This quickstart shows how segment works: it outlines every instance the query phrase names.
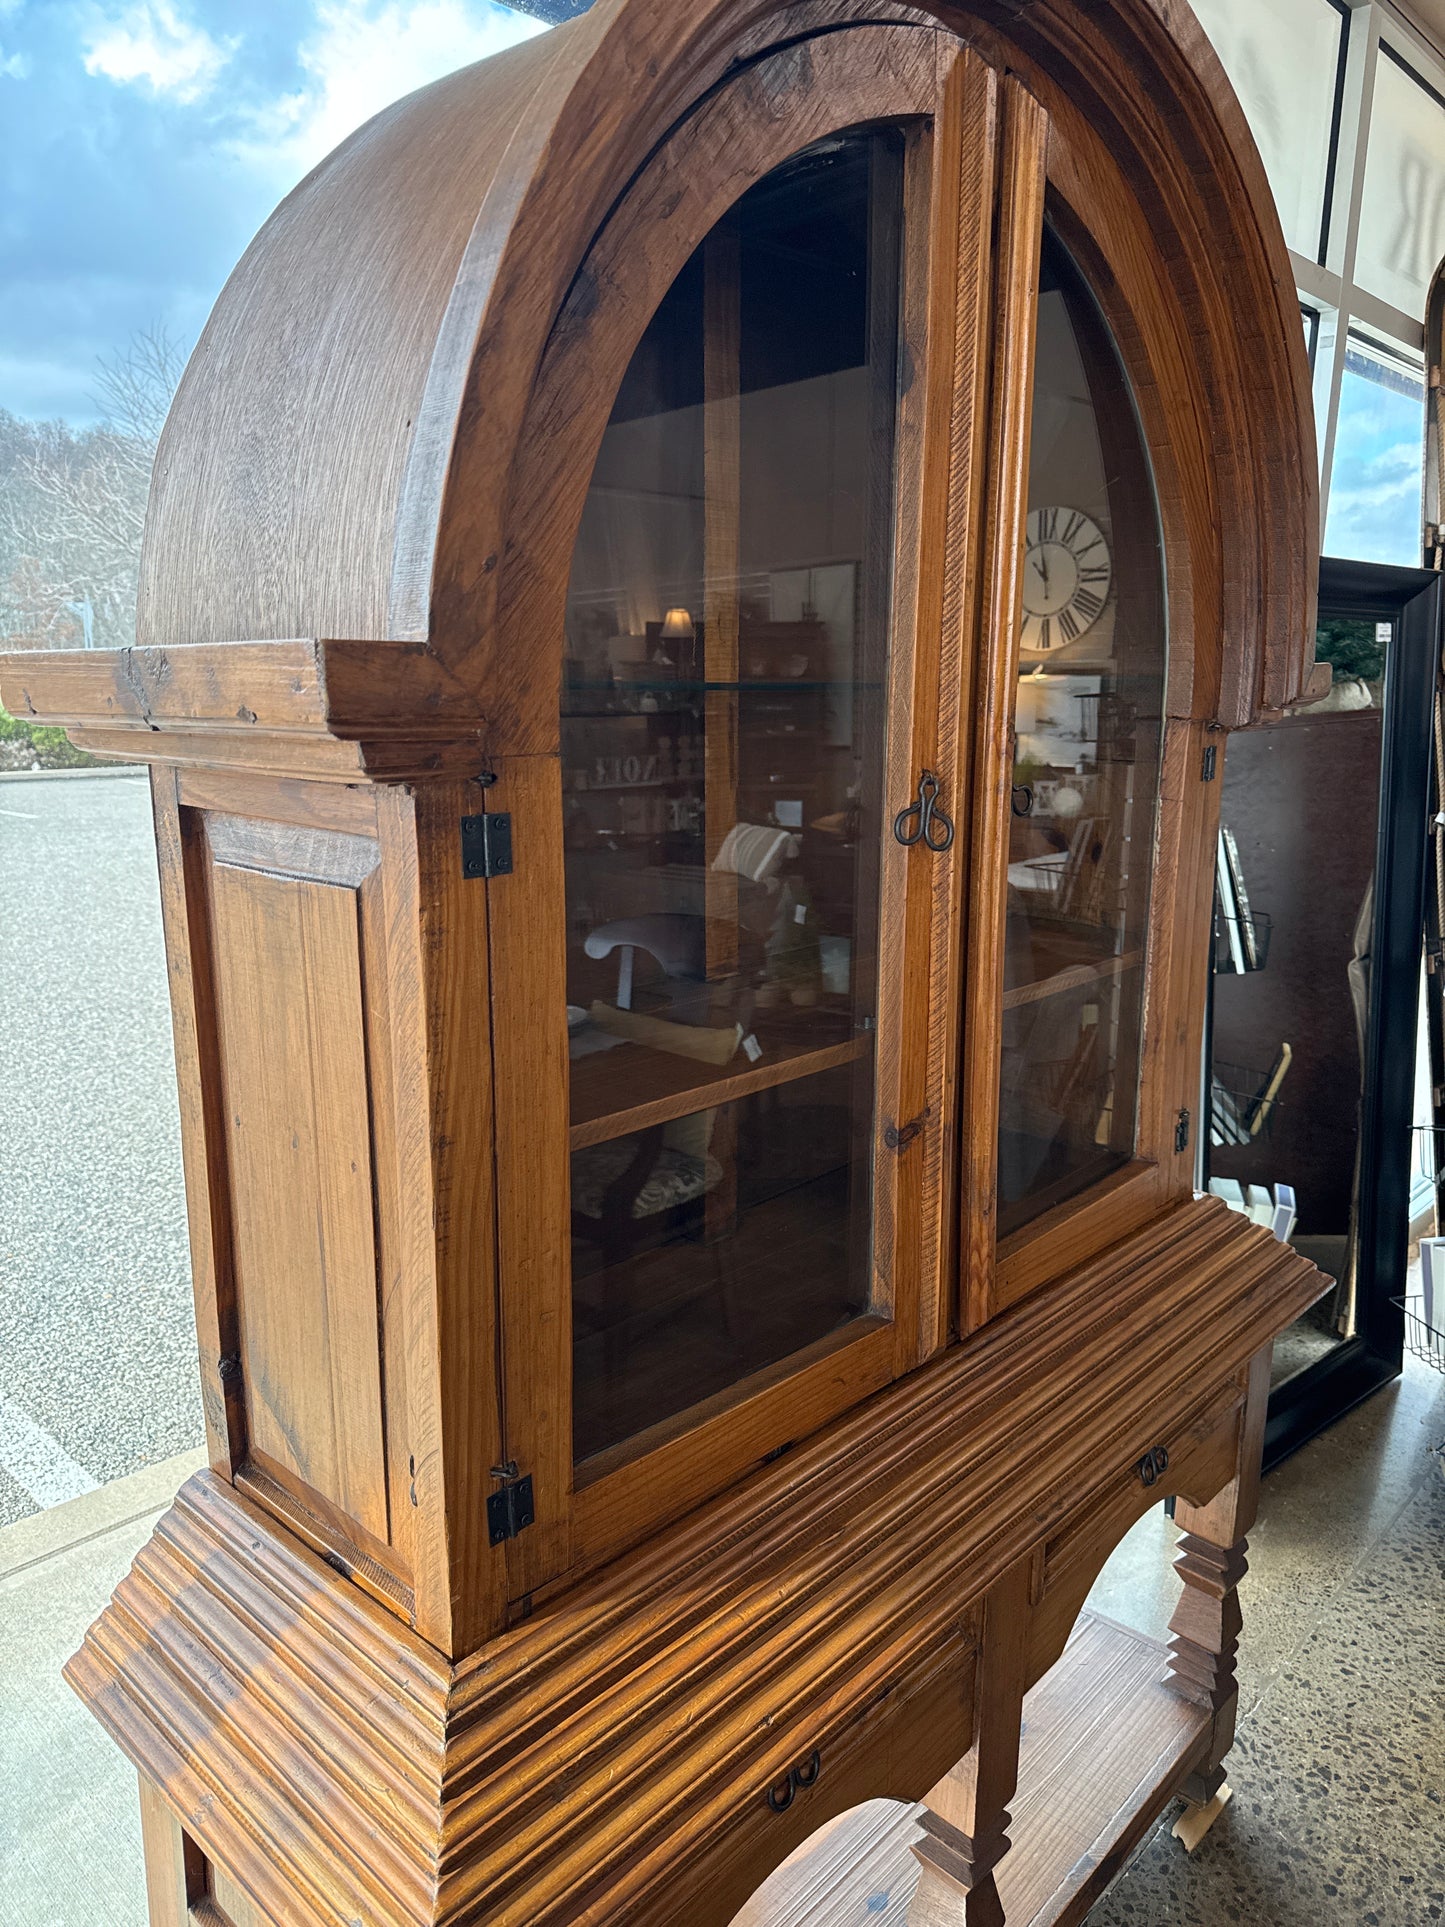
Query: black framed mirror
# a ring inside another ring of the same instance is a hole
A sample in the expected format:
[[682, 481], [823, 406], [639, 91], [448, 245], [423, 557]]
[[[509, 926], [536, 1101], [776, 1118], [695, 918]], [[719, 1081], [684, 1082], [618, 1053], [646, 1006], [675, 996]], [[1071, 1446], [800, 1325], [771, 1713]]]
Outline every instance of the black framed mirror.
[[1205, 1048], [1201, 1181], [1311, 1256], [1330, 1281], [1318, 1302], [1277, 1342], [1265, 1452], [1265, 1466], [1276, 1463], [1401, 1371], [1403, 1311], [1419, 1133], [1430, 1125], [1428, 1054], [1422, 1045], [1420, 989], [1426, 929], [1428, 832], [1435, 805], [1433, 714], [1441, 645], [1441, 586], [1434, 572], [1328, 559], [1321, 562], [1317, 660], [1332, 664], [1333, 684], [1324, 701], [1230, 738], [1223, 778], [1210, 1006]]

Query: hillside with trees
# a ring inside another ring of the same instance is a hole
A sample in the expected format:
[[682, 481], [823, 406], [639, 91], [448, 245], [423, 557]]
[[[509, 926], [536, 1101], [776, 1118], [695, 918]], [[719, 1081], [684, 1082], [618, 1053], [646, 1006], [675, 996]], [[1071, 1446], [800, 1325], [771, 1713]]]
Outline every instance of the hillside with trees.
[[[159, 434], [185, 358], [180, 348], [161, 328], [137, 335], [124, 352], [101, 363], [96, 384], [97, 423], [90, 426], [25, 419], [0, 408], [0, 649], [121, 648], [133, 643], [140, 548], [149, 483]], [[36, 731], [0, 712], [0, 769], [86, 761], [55, 731]]]
[[98, 424], [79, 429], [64, 421], [32, 421], [0, 410], [0, 632], [6, 648], [115, 647], [133, 643], [138, 564], [147, 493], [157, 441], [183, 361], [179, 346], [159, 329], [136, 336], [125, 352], [102, 363], [96, 385]]

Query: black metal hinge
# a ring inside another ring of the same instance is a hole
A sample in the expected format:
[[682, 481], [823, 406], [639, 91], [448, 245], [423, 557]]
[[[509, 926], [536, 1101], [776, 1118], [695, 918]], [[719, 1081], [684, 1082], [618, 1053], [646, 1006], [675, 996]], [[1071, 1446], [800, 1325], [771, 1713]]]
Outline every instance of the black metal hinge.
[[512, 820], [510, 813], [496, 812], [464, 816], [460, 822], [462, 872], [465, 877], [487, 879], [511, 873], [513, 869]]
[[522, 1530], [536, 1522], [532, 1476], [528, 1475], [508, 1482], [487, 1499], [487, 1518], [490, 1544], [494, 1546], [516, 1537]]
[[1202, 757], [1201, 780], [1206, 783], [1215, 780], [1217, 773], [1217, 746], [1213, 743], [1204, 745]]
[[1181, 1153], [1187, 1149], [1190, 1137], [1190, 1111], [1186, 1108], [1181, 1108], [1177, 1115], [1174, 1145], [1175, 1153]]

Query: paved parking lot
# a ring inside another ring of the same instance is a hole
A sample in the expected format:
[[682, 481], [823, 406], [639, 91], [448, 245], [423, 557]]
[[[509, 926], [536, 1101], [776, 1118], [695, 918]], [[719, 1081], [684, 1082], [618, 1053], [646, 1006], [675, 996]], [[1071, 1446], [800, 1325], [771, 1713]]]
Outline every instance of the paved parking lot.
[[195, 1446], [202, 1436], [190, 1301], [189, 1271], [170, 1027], [147, 784], [142, 771], [104, 770], [0, 777], [0, 1406], [0, 1525]]

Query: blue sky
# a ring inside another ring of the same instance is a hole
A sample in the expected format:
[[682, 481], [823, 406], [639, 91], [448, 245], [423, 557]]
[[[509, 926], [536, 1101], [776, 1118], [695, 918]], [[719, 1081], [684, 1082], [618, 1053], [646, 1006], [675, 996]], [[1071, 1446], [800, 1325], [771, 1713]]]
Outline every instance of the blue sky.
[[1406, 393], [1408, 383], [1387, 366], [1378, 372], [1377, 359], [1353, 347], [1343, 379], [1324, 544], [1325, 554], [1416, 567], [1420, 559], [1424, 426], [1423, 385], [1416, 394]]
[[[272, 207], [316, 161], [383, 105], [429, 80], [540, 30], [538, 22], [494, 0], [0, 0], [0, 407], [24, 416], [93, 421], [96, 359], [123, 349], [133, 333], [159, 323], [189, 349], [229, 270]], [[1346, 377], [1326, 547], [1332, 552], [1384, 560], [1414, 560], [1418, 538], [1420, 404], [1352, 374]]]
[[271, 208], [318, 159], [379, 108], [427, 81], [540, 30], [537, 22], [492, 0], [74, 0], [0, 0], [0, 407], [27, 416], [92, 420], [96, 358], [123, 348], [134, 332], [161, 323], [189, 349], [227, 274]]

